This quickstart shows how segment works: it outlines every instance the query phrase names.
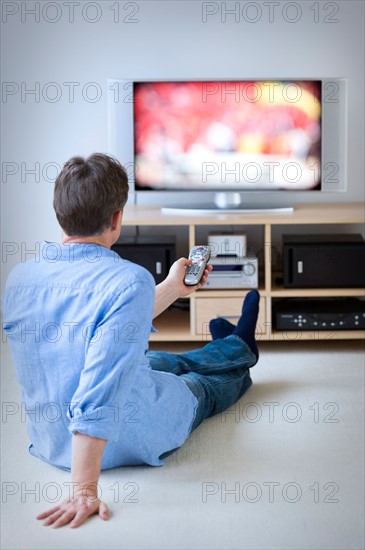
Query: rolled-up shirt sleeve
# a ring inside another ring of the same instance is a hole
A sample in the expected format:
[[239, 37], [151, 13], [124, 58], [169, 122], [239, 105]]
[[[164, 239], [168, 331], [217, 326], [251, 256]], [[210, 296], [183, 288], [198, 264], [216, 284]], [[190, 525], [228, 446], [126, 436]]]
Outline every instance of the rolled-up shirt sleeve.
[[155, 285], [152, 276], [147, 273], [139, 280], [131, 283], [119, 293], [114, 298], [95, 326], [92, 336], [86, 346], [85, 363], [80, 375], [79, 384], [68, 406], [67, 415], [70, 422], [69, 429], [71, 433], [79, 432], [94, 437], [115, 441], [120, 434], [120, 412], [126, 405], [131, 390], [136, 382], [139, 370], [145, 361], [145, 352], [147, 348], [151, 327], [154, 302]]

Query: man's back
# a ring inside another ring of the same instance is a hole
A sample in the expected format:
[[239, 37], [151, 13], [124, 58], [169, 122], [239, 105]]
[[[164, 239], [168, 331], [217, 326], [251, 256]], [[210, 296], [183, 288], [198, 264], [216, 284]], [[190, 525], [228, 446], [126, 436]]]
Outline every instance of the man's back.
[[[93, 244], [70, 244], [44, 243], [39, 257], [16, 267], [8, 280], [4, 303], [4, 326], [12, 351], [19, 381], [23, 390], [24, 407], [28, 410], [31, 452], [51, 463], [67, 469], [71, 464], [71, 433], [76, 431], [96, 437], [109, 439], [103, 458], [102, 468], [138, 463], [160, 464], [159, 455], [182, 444], [188, 435], [196, 403], [183, 382], [173, 375], [151, 370], [145, 356], [151, 326], [155, 291], [153, 278], [146, 270], [122, 259], [108, 248]], [[171, 414], [169, 419], [165, 419], [164, 411], [167, 406]], [[159, 425], [162, 415], [164, 419], [163, 425]]]

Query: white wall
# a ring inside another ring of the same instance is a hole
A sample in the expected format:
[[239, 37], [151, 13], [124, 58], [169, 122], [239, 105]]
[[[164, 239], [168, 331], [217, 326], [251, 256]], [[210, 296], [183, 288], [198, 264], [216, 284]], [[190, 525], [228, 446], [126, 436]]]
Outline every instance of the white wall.
[[[53, 180], [56, 172], [55, 164], [61, 166], [71, 155], [107, 151], [107, 78], [258, 78], [262, 77], [323, 78], [344, 77], [348, 83], [348, 189], [346, 195], [332, 196], [334, 201], [364, 200], [364, 135], [363, 131], [364, 59], [364, 5], [363, 1], [231, 2], [168, 1], [143, 1], [123, 2], [111, 1], [77, 2], [2, 2], [3, 89], [2, 104], [2, 240], [7, 254], [3, 255], [3, 272], [4, 278], [11, 267], [24, 258], [24, 250], [34, 248], [36, 241], [60, 239], [60, 231], [52, 207]], [[23, 93], [38, 86], [40, 90], [38, 97]], [[25, 173], [37, 164], [40, 177]], [[70, 82], [77, 83], [72, 99]], [[232, 14], [224, 14], [224, 8], [238, 10]], [[36, 14], [29, 13], [24, 10], [36, 10]]]

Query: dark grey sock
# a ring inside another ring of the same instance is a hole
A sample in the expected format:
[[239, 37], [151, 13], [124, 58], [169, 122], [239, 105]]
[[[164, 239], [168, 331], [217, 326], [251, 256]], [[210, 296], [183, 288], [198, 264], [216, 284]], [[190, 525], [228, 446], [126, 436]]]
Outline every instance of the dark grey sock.
[[210, 321], [209, 327], [213, 340], [219, 339], [220, 338], [224, 338], [232, 334], [235, 328], [235, 326], [226, 319], [220, 317]]
[[258, 290], [252, 290], [246, 295], [242, 309], [242, 314], [237, 325], [233, 330], [233, 334], [238, 335], [241, 339], [245, 341], [257, 358], [258, 358], [259, 354], [256, 343], [255, 336], [255, 332], [259, 309], [259, 304], [260, 296]]

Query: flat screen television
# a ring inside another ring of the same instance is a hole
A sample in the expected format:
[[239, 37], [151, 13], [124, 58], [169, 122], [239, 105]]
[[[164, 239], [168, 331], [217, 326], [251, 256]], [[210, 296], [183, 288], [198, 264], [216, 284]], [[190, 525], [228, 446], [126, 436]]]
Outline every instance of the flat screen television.
[[[340, 150], [343, 98], [340, 106], [340, 85], [334, 81], [295, 79], [251, 79], [247, 80], [158, 80], [109, 81], [109, 123], [110, 151], [127, 167], [134, 196], [152, 197], [159, 193], [165, 206], [184, 208], [247, 208], [250, 195], [272, 198], [276, 194], [316, 193], [343, 189], [344, 180], [339, 178], [340, 167], [337, 161]], [[328, 106], [336, 104], [337, 116], [331, 115]], [[279, 202], [266, 200], [264, 205], [271, 207]], [[336, 101], [331, 101], [331, 92]]]

